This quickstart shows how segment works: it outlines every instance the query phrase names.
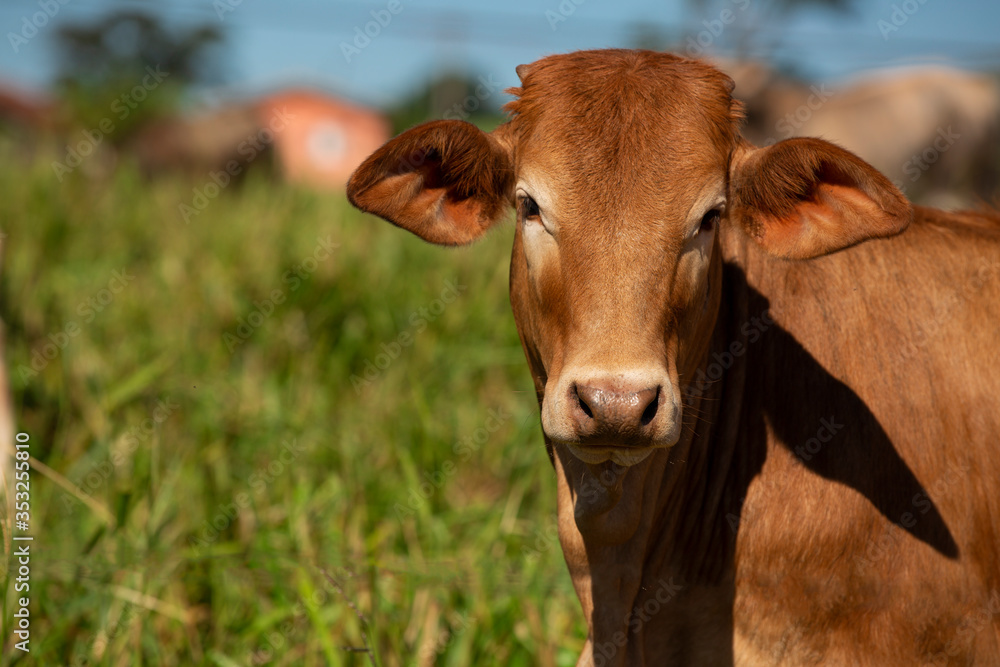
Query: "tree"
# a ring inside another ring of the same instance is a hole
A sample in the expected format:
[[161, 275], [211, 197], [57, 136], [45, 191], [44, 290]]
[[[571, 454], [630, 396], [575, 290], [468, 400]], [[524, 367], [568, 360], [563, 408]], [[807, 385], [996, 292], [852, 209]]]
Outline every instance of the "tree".
[[466, 120], [486, 129], [491, 129], [503, 121], [500, 105], [508, 99], [503, 94], [503, 86], [490, 76], [474, 76], [458, 73], [449, 73], [435, 78], [394, 106], [389, 112], [393, 132], [397, 133], [424, 121], [440, 119]]
[[159, 18], [141, 11], [121, 10], [110, 13], [94, 23], [64, 26], [56, 33], [59, 76], [57, 86], [58, 92], [68, 104], [75, 121], [85, 127], [97, 127], [105, 118], [113, 122], [115, 130], [110, 136], [112, 143], [121, 144], [144, 120], [174, 109], [183, 93], [191, 84], [216, 80], [219, 76], [216, 65], [217, 47], [222, 41], [222, 33], [215, 27], [208, 24], [169, 31]]

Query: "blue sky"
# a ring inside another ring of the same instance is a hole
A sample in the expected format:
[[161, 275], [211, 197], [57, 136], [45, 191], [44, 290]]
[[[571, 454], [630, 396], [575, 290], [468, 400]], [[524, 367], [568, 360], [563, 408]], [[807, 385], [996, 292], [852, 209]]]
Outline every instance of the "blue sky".
[[[820, 9], [800, 9], [790, 15], [778, 16], [768, 0], [712, 0], [701, 3], [642, 0], [510, 0], [477, 3], [454, 0], [390, 0], [362, 1], [276, 0], [21, 0], [0, 4], [0, 20], [5, 38], [0, 48], [0, 82], [43, 91], [54, 75], [53, 26], [95, 18], [115, 8], [148, 8], [175, 24], [214, 23], [225, 32], [227, 87], [211, 91], [211, 95], [251, 94], [295, 84], [314, 85], [374, 105], [386, 105], [419, 86], [431, 73], [454, 69], [491, 76], [503, 86], [516, 85], [515, 66], [550, 53], [586, 48], [630, 45], [639, 25], [658, 31], [682, 46], [700, 38], [713, 53], [776, 59], [820, 81], [835, 81], [863, 69], [926, 62], [944, 62], [974, 69], [1000, 71], [1000, 4], [994, 0], [929, 0], [855, 1], [853, 12], [842, 14]], [[23, 33], [24, 21], [47, 7], [59, 9], [28, 41], [12, 46], [10, 34]], [[366, 46], [345, 56], [343, 44], [351, 45], [358, 30], [375, 20], [372, 11], [386, 23]]]

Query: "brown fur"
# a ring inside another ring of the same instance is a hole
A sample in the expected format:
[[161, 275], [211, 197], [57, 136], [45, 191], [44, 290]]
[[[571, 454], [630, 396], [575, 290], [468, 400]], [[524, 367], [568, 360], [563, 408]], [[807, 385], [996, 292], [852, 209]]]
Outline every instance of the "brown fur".
[[[731, 82], [706, 64], [649, 52], [611, 50], [554, 56], [517, 70], [523, 81], [509, 121], [490, 137], [463, 125], [433, 124], [398, 136], [360, 167], [348, 187], [352, 202], [434, 242], [473, 241], [516, 196], [546, 202], [536, 217], [519, 214], [511, 267], [511, 303], [543, 412], [543, 431], [557, 473], [560, 538], [591, 637], [579, 665], [967, 665], [1000, 663], [1000, 451], [1000, 374], [992, 371], [1000, 312], [1000, 218], [991, 213], [950, 214], [911, 207], [888, 180], [854, 155], [820, 140], [796, 139], [758, 150], [740, 139]], [[700, 224], [720, 196], [727, 204], [717, 232]], [[624, 467], [600, 457], [649, 455]], [[592, 433], [618, 433], [620, 441], [595, 443]], [[646, 402], [655, 395], [648, 423], [636, 421]], [[413, 154], [445, 156], [414, 165]]]

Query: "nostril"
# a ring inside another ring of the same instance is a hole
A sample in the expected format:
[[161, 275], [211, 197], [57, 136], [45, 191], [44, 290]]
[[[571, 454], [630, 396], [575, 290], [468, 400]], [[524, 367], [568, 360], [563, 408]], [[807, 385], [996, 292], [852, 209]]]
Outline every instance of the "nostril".
[[660, 391], [658, 386], [656, 392], [650, 403], [646, 407], [641, 416], [641, 424], [644, 426], [648, 425], [655, 417], [658, 407]]
[[579, 405], [581, 409], [590, 419], [594, 419], [594, 414], [590, 407], [579, 393], [578, 388], [574, 384], [574, 393], [576, 396]]

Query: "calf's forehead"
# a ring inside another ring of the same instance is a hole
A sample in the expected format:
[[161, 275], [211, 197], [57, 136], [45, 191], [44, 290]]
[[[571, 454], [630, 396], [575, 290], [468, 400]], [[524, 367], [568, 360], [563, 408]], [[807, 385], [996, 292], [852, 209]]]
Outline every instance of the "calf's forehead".
[[545, 174], [558, 179], [558, 190], [563, 199], [600, 204], [601, 197], [611, 192], [619, 205], [633, 198], [636, 202], [683, 198], [684, 193], [697, 193], [704, 179], [716, 177], [725, 167], [737, 137], [740, 115], [731, 98], [732, 81], [708, 65], [661, 53], [612, 50], [555, 56], [519, 69], [523, 87], [510, 91], [519, 97], [508, 106], [515, 145], [515, 162], [519, 177]]

